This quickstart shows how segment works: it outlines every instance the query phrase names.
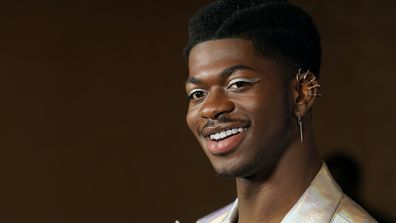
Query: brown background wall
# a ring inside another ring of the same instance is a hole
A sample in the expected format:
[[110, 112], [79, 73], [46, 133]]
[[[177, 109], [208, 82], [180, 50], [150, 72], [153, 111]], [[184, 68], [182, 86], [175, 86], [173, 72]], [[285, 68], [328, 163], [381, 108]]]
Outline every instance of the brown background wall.
[[[184, 124], [185, 104], [183, 82], [187, 74], [181, 55], [186, 39], [186, 24], [189, 16], [200, 6], [209, 1], [64, 1], [1, 1], [0, 6], [0, 192], [0, 222], [172, 222], [176, 219], [188, 222], [234, 199], [234, 186], [232, 180], [220, 180], [214, 174], [209, 163]], [[336, 148], [342, 148], [362, 163], [365, 174], [362, 191], [364, 199], [373, 207], [396, 218], [396, 164], [395, 135], [394, 128], [396, 121], [395, 88], [396, 28], [396, 1], [390, 0], [374, 1], [370, 0], [352, 1], [337, 0], [323, 1], [293, 0], [313, 15], [322, 33], [324, 54], [322, 74], [323, 97], [316, 106], [314, 115], [316, 134], [323, 157], [329, 154]]]

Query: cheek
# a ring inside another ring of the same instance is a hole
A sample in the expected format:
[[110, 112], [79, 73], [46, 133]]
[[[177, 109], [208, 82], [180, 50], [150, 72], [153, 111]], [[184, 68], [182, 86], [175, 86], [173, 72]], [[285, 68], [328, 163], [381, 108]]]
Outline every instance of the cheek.
[[259, 93], [246, 97], [239, 102], [240, 105], [240, 109], [244, 110], [245, 113], [249, 115], [253, 125], [261, 125], [263, 122], [267, 124], [272, 120], [274, 121], [280, 118], [279, 116], [282, 116], [283, 112], [282, 113], [283, 108], [282, 97], [279, 95], [273, 93], [263, 92], [259, 92]]
[[195, 136], [196, 132], [198, 119], [199, 119], [197, 115], [198, 115], [197, 112], [192, 109], [190, 109], [187, 111], [186, 118], [186, 122], [189, 128], [194, 134]]
[[274, 108], [273, 105], [273, 101], [270, 100], [266, 97], [259, 95], [250, 95], [252, 96], [245, 97], [237, 104], [240, 104], [240, 109], [244, 110], [246, 113], [250, 115], [252, 119], [260, 118], [264, 118], [268, 116]]
[[186, 115], [186, 121], [187, 125], [197, 141], [200, 143], [202, 147], [204, 146], [201, 141], [200, 139], [199, 128], [200, 125], [199, 120], [200, 122], [199, 112], [198, 112], [194, 110], [189, 110]]

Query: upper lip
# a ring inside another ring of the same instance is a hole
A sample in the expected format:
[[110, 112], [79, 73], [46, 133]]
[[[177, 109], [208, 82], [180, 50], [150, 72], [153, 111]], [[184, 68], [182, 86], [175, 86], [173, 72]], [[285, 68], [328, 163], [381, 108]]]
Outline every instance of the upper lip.
[[219, 132], [224, 131], [231, 129], [238, 128], [245, 128], [249, 127], [249, 124], [245, 123], [228, 123], [226, 124], [220, 124], [212, 126], [205, 127], [201, 130], [201, 134], [205, 137], [209, 137], [211, 135]]

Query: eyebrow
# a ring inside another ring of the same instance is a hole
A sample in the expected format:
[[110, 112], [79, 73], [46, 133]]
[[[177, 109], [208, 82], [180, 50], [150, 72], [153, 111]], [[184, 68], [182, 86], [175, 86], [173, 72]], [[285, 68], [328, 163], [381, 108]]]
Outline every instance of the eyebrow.
[[[237, 71], [242, 70], [256, 70], [253, 68], [245, 65], [239, 64], [229, 67], [226, 68], [217, 75], [221, 78], [225, 78], [231, 75]], [[188, 78], [185, 82], [185, 84], [198, 84], [202, 82], [199, 78], [192, 77], [188, 77]]]

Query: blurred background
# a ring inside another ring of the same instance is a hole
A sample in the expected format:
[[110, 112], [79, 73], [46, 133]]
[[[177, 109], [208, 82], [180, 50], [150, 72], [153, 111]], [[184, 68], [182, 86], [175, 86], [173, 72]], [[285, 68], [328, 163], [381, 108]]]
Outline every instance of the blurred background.
[[[209, 0], [180, 1], [104, 1], [68, 1], [64, 0], [30, 1], [17, 0], [0, 2], [0, 222], [38, 222], [42, 223], [97, 222], [173, 222], [177, 219], [183, 222], [191, 222], [235, 199], [234, 181], [218, 178], [185, 124], [186, 102], [183, 83], [188, 74], [182, 56], [182, 50], [186, 42], [188, 17]], [[396, 140], [394, 128], [396, 123], [396, 78], [394, 65], [396, 56], [396, 0], [326, 1], [292, 0], [313, 15], [321, 33], [323, 46], [322, 87], [323, 96], [314, 108], [314, 125], [322, 159], [331, 159], [340, 153], [352, 160], [358, 172], [352, 172], [359, 183], [355, 192], [366, 208], [391, 219], [396, 219]]]

